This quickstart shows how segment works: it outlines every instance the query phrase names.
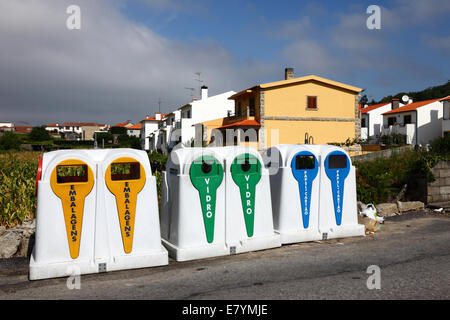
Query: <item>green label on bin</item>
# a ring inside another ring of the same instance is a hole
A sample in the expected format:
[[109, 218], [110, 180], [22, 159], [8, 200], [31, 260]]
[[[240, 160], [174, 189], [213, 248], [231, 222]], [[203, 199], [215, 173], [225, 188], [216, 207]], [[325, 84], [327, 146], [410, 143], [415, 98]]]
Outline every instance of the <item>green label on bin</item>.
[[190, 178], [193, 185], [198, 190], [201, 204], [204, 224], [208, 243], [212, 243], [214, 239], [214, 226], [216, 202], [216, 192], [223, 179], [223, 168], [216, 158], [212, 156], [205, 155], [195, 159], [190, 168]]
[[231, 166], [231, 173], [233, 180], [240, 189], [241, 200], [246, 228], [248, 237], [252, 237], [254, 230], [254, 220], [255, 194], [256, 186], [261, 178], [261, 165], [258, 159], [253, 155], [247, 153], [239, 155], [235, 158]]

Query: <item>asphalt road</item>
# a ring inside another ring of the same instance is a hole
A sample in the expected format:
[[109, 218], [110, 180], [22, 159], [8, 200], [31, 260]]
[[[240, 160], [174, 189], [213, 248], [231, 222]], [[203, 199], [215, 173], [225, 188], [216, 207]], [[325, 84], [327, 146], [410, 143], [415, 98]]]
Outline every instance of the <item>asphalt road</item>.
[[[66, 278], [32, 281], [28, 280], [28, 261], [24, 258], [0, 260], [0, 299], [225, 299], [229, 300], [242, 299], [260, 300], [267, 299], [450, 299], [450, 217], [417, 213], [407, 215], [390, 218], [377, 233], [363, 237], [313, 242], [284, 246], [280, 248], [231, 256], [187, 262], [171, 262], [169, 266], [81, 276], [80, 289], [68, 289]], [[367, 273], [367, 268], [373, 264], [380, 268], [380, 289], [368, 289], [367, 280], [372, 274]]]

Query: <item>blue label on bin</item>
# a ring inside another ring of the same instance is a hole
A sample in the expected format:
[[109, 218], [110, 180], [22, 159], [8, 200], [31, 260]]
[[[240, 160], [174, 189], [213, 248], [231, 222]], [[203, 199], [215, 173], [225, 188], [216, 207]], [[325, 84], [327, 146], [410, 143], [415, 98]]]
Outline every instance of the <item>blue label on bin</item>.
[[299, 186], [299, 190], [300, 200], [302, 211], [302, 216], [303, 226], [305, 229], [309, 227], [310, 206], [311, 200], [311, 196], [312, 184], [318, 173], [318, 162], [315, 156], [311, 152], [307, 151], [301, 151], [294, 156], [291, 162], [291, 167], [293, 175], [297, 181]]
[[340, 151], [333, 151], [326, 157], [325, 162], [325, 171], [327, 175], [331, 182], [332, 191], [335, 213], [336, 223], [338, 226], [341, 225], [342, 220], [343, 200], [345, 179], [346, 179], [350, 171], [350, 163], [348, 158], [346, 154]]

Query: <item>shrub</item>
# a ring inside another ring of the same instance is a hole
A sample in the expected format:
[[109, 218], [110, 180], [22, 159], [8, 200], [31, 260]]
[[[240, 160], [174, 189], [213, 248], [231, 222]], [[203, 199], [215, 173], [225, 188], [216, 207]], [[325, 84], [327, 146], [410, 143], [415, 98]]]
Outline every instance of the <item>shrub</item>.
[[390, 158], [378, 158], [372, 161], [356, 162], [354, 164], [357, 169], [357, 192], [359, 200], [366, 203], [370, 202], [375, 203], [390, 201], [395, 198], [403, 186], [407, 184], [406, 194], [417, 197], [420, 192], [420, 183], [425, 180], [430, 181], [434, 180], [431, 170], [437, 163], [440, 157], [425, 151], [417, 150], [410, 150], [402, 153], [393, 152]]
[[33, 127], [31, 132], [29, 134], [29, 139], [32, 141], [36, 141], [38, 142], [51, 140], [51, 137], [45, 127]]
[[5, 132], [3, 136], [0, 137], [0, 150], [18, 150], [20, 149], [21, 141], [19, 137], [15, 134], [11, 132], [7, 131], [8, 132]]
[[445, 137], [441, 138], [435, 140], [430, 143], [430, 150], [433, 154], [446, 155], [450, 155], [450, 135], [446, 135]]
[[165, 170], [167, 159], [168, 161], [168, 156], [165, 155], [161, 153], [154, 151], [153, 152], [148, 154], [149, 159], [151, 166], [153, 172], [157, 172], [155, 171], [161, 172]]

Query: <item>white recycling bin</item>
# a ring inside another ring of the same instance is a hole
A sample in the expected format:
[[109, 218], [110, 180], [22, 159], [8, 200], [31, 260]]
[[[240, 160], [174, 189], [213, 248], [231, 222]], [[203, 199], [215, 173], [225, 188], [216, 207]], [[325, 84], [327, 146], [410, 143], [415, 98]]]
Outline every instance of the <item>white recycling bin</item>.
[[280, 235], [274, 232], [273, 224], [270, 183], [268, 170], [265, 167], [261, 155], [253, 148], [237, 146], [213, 148], [216, 153], [220, 154], [225, 161], [226, 209], [226, 233], [225, 238], [226, 244], [231, 253], [239, 253], [273, 248], [281, 246]]
[[182, 261], [220, 256], [230, 254], [225, 242], [225, 193], [224, 162], [222, 156], [209, 148], [181, 148], [171, 152], [163, 176], [161, 202], [161, 233], [163, 243], [168, 250], [171, 257], [178, 261]]
[[321, 172], [320, 195], [320, 206], [319, 229], [324, 239], [358, 236], [365, 236], [365, 226], [358, 224], [357, 215], [357, 199], [355, 169], [348, 154], [341, 148], [330, 145], [320, 145], [321, 162], [320, 167]]
[[161, 244], [156, 187], [156, 181], [152, 174], [146, 152], [130, 149], [101, 149], [99, 150], [64, 150], [45, 153], [42, 158], [41, 177], [37, 184], [37, 210], [35, 244], [30, 261], [29, 278], [33, 280], [118, 270], [148, 267], [168, 264], [168, 252]]
[[322, 236], [319, 230], [320, 170], [320, 150], [317, 146], [311, 145], [289, 145], [285, 144], [271, 147], [267, 151], [264, 157], [265, 164], [269, 167], [274, 226], [275, 230], [280, 234], [282, 244], [321, 240]]

